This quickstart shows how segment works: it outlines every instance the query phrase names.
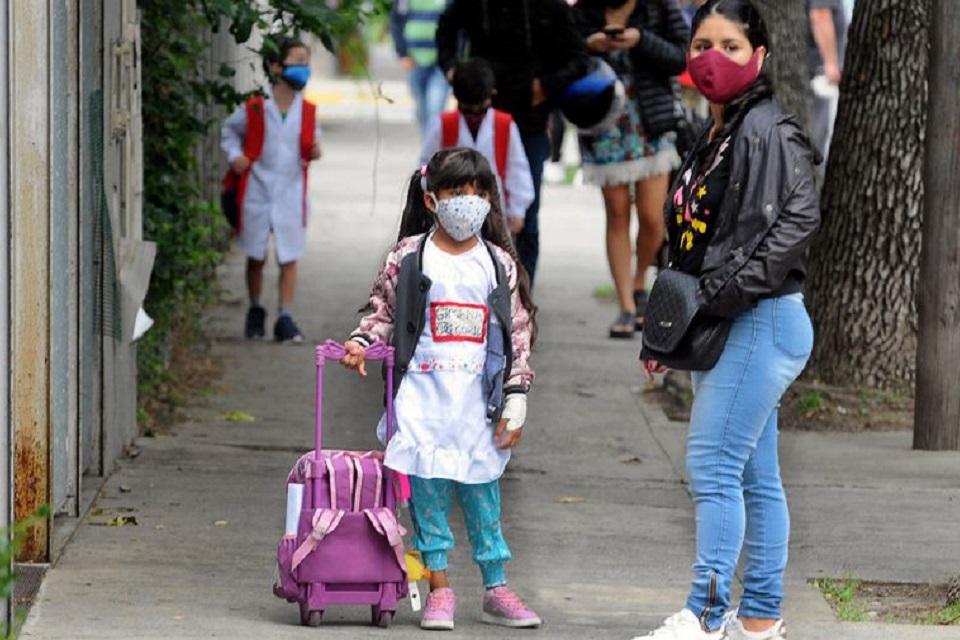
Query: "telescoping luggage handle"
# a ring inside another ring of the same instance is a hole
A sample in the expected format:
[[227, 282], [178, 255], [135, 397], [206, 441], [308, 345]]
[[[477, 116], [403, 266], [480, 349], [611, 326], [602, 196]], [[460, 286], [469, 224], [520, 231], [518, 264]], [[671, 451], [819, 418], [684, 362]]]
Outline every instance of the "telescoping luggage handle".
[[[329, 340], [316, 348], [316, 365], [317, 369], [316, 384], [315, 460], [320, 460], [322, 445], [322, 422], [323, 370], [327, 358], [339, 362], [346, 354], [345, 346], [333, 340]], [[386, 385], [386, 442], [389, 442], [393, 434], [394, 411], [393, 413], [394, 361], [395, 349], [380, 340], [365, 349], [365, 359], [371, 361], [384, 360], [387, 368]], [[396, 482], [395, 489], [396, 498], [402, 501], [408, 500], [410, 496], [409, 482], [405, 475], [388, 470]]]

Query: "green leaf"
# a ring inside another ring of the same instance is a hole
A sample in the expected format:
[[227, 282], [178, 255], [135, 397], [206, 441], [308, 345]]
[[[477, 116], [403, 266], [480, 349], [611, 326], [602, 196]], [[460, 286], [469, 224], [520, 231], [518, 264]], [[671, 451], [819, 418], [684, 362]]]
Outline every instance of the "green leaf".
[[247, 423], [255, 421], [255, 417], [251, 415], [241, 411], [232, 411], [227, 413], [223, 416], [226, 421], [231, 422], [242, 422]]

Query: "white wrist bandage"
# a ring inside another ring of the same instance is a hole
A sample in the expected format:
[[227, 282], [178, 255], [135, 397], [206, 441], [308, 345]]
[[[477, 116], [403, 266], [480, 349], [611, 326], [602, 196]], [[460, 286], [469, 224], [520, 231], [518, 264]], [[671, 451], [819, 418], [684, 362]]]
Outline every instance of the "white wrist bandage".
[[506, 427], [506, 431], [515, 431], [520, 429], [524, 426], [527, 410], [527, 398], [526, 394], [520, 393], [515, 393], [507, 396], [505, 402], [501, 418], [509, 420]]

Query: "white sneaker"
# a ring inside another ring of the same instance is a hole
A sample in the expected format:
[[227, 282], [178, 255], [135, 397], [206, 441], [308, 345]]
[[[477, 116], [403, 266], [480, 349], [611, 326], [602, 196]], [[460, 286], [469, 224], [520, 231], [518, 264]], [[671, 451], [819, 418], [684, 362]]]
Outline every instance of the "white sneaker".
[[564, 165], [559, 162], [549, 162], [545, 164], [543, 172], [543, 180], [549, 184], [560, 184], [565, 182], [566, 178], [566, 170]]
[[739, 618], [735, 616], [725, 622], [726, 640], [783, 640], [787, 638], [786, 628], [783, 619], [779, 620], [770, 628], [761, 632], [751, 632], [746, 630], [743, 626]]
[[724, 637], [722, 629], [714, 632], [707, 632], [702, 629], [699, 619], [687, 608], [667, 618], [661, 626], [646, 636], [637, 636], [632, 640], [642, 640], [646, 638], [665, 640], [720, 640]]

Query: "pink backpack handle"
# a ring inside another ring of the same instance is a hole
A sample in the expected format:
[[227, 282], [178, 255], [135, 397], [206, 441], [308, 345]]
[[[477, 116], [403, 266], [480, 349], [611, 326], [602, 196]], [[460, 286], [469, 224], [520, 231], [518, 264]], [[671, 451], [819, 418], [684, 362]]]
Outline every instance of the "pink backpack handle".
[[[322, 409], [323, 387], [323, 370], [326, 359], [330, 359], [339, 362], [346, 354], [346, 348], [341, 344], [331, 339], [316, 348], [316, 366], [317, 370], [316, 389], [315, 458], [319, 460], [322, 447]], [[386, 418], [386, 440], [388, 443], [393, 433], [393, 388], [394, 348], [381, 341], [377, 341], [365, 349], [366, 360], [385, 360], [387, 369]]]
[[[339, 362], [346, 354], [345, 346], [331, 339], [316, 347], [316, 401], [315, 444], [314, 455], [317, 460], [321, 458], [322, 442], [322, 409], [323, 387], [323, 368], [327, 359]], [[387, 373], [386, 380], [386, 441], [388, 444], [393, 434], [394, 411], [393, 413], [395, 349], [382, 341], [377, 341], [365, 349], [365, 358], [370, 361], [383, 360], [386, 364]], [[394, 497], [401, 500], [407, 500], [410, 496], [409, 482], [405, 475], [390, 471], [391, 479], [395, 485], [395, 492], [387, 492], [388, 507], [392, 508]]]

